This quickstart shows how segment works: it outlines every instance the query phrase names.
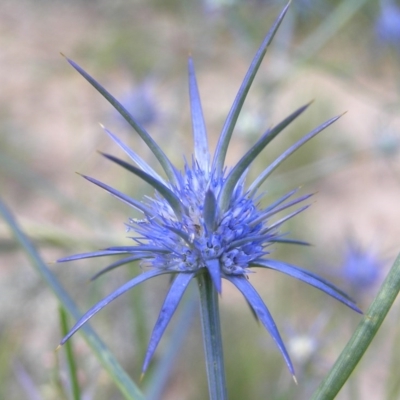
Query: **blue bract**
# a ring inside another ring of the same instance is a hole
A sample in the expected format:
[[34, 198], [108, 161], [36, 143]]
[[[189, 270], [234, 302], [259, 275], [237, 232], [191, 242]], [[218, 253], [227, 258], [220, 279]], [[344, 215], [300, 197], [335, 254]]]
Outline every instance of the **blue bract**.
[[294, 375], [293, 366], [269, 310], [247, 278], [250, 268], [258, 267], [276, 270], [301, 280], [325, 292], [355, 310], [361, 312], [349, 297], [330, 283], [308, 271], [268, 257], [268, 247], [274, 243], [306, 244], [305, 242], [287, 239], [279, 230], [282, 224], [308, 207], [304, 205], [275, 222], [270, 222], [271, 217], [277, 213], [304, 202], [310, 195], [296, 197], [297, 190], [293, 190], [264, 209], [259, 204], [261, 196], [258, 192], [261, 185], [277, 166], [306, 142], [340, 117], [335, 117], [322, 124], [293, 145], [268, 166], [252, 184], [248, 185], [245, 180], [246, 172], [259, 153], [288, 125], [307, 109], [308, 104], [296, 110], [280, 123], [265, 132], [253, 147], [245, 153], [238, 163], [230, 169], [225, 166], [225, 158], [234, 127], [247, 94], [267, 49], [286, 12], [287, 6], [276, 21], [258, 50], [242, 83], [224, 125], [213, 157], [210, 156], [207, 137], [192, 59], [188, 61], [190, 99], [194, 144], [194, 151], [191, 163], [185, 163], [184, 171], [178, 171], [153, 139], [115, 98], [73, 61], [67, 61], [111, 103], [137, 132], [157, 158], [165, 174], [165, 178], [160, 177], [142, 158], [106, 129], [107, 134], [124, 150], [136, 166], [108, 154], [103, 155], [145, 181], [155, 189], [155, 197], [140, 202], [91, 177], [84, 177], [142, 213], [142, 219], [130, 219], [128, 226], [136, 235], [132, 246], [112, 247], [99, 251], [71, 256], [57, 261], [62, 262], [100, 256], [127, 255], [99, 272], [96, 276], [122, 265], [138, 260], [142, 260], [142, 266], [150, 268], [125, 284], [98, 303], [81, 318], [60, 344], [68, 340], [84, 323], [114, 299], [145, 280], [164, 274], [173, 274], [173, 280], [152, 334], [143, 366], [145, 372], [160, 339], [190, 281], [200, 274], [209, 274], [217, 291], [221, 293], [221, 280], [226, 279], [235, 285], [242, 293], [258, 318], [272, 336], [283, 355], [290, 372]]

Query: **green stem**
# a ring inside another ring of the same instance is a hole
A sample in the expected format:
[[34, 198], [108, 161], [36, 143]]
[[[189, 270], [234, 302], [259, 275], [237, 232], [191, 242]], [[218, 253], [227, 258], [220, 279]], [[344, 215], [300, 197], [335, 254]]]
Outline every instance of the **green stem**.
[[400, 254], [393, 265], [379, 292], [348, 343], [329, 373], [321, 383], [313, 395], [312, 400], [327, 400], [334, 399], [362, 357], [377, 332], [400, 290]]
[[[79, 383], [78, 384], [77, 370], [72, 347], [72, 342], [68, 341], [65, 345], [65, 349], [70, 380], [71, 390], [73, 400], [79, 400], [81, 399]], [[61, 330], [62, 336], [65, 336], [69, 331], [67, 319], [67, 314], [63, 307], [59, 305], [59, 311]]]
[[200, 296], [200, 311], [203, 336], [203, 342], [205, 354], [208, 383], [209, 388], [210, 400], [225, 400], [228, 398], [226, 388], [221, 331], [218, 302], [218, 294], [216, 289], [213, 284], [209, 273], [205, 272], [198, 275], [197, 279]]
[[[48, 286], [56, 296], [62, 305], [76, 321], [82, 316], [75, 303], [60, 283], [41, 258], [35, 247], [20, 228], [13, 216], [4, 203], [0, 199], [0, 213], [8, 224], [17, 240], [30, 260], [32, 265], [42, 277]], [[114, 356], [93, 330], [87, 323], [80, 331], [84, 338], [91, 348], [94, 353], [127, 400], [143, 400], [144, 396], [120, 365]]]
[[[393, 345], [391, 351], [391, 358], [388, 369], [389, 373], [386, 383], [386, 394], [385, 399], [390, 400], [395, 400], [400, 398], [400, 381], [397, 374], [398, 372], [398, 367], [400, 364], [400, 326], [396, 325], [396, 332], [392, 341]], [[397, 314], [392, 317], [394, 321], [400, 321], [400, 310], [396, 309]]]

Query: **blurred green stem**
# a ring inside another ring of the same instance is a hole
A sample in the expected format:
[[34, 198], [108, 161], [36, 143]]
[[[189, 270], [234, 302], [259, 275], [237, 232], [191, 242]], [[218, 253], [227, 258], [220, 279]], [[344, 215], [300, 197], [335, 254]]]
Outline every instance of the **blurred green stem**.
[[295, 64], [301, 63], [309, 59], [320, 50], [324, 47], [326, 43], [340, 31], [344, 26], [369, 0], [342, 0], [336, 7], [323, 21], [318, 28], [313, 31], [302, 43], [299, 48], [300, 58]]
[[[11, 229], [16, 239], [20, 244], [30, 260], [33, 266], [52, 290], [63, 306], [76, 320], [80, 318], [81, 314], [72, 299], [54, 275], [45, 264], [34, 246], [20, 228], [13, 216], [0, 199], [0, 213], [3, 217]], [[144, 400], [144, 396], [120, 365], [114, 356], [96, 334], [89, 324], [86, 324], [80, 331], [94, 353], [127, 400]]]
[[[66, 341], [68, 342], [64, 344], [69, 372], [71, 391], [73, 400], [80, 400], [81, 398], [79, 385], [78, 383], [77, 370], [75, 361], [71, 341]], [[69, 331], [67, 319], [67, 314], [65, 310], [62, 306], [59, 306], [59, 311], [61, 330], [62, 336], [65, 336]]]
[[400, 308], [397, 307], [396, 314], [392, 315], [392, 320], [397, 322], [394, 335], [392, 342], [390, 360], [388, 370], [389, 371], [385, 387], [386, 387], [386, 394], [385, 399], [390, 400], [396, 400], [400, 399], [400, 381], [398, 375], [398, 367], [400, 364], [400, 324], [396, 321], [400, 321]]
[[396, 298], [400, 290], [400, 254], [395, 261], [387, 277], [381, 287], [379, 292], [358, 326], [352, 337], [339, 357], [329, 373], [321, 383], [313, 395], [312, 400], [333, 400], [347, 380], [365, 352], [381, 325], [384, 319]]
[[210, 400], [224, 400], [228, 398], [226, 388], [221, 331], [218, 302], [218, 294], [209, 274], [205, 271], [197, 276], [200, 298], [200, 311], [203, 336], [203, 343], [204, 347]]

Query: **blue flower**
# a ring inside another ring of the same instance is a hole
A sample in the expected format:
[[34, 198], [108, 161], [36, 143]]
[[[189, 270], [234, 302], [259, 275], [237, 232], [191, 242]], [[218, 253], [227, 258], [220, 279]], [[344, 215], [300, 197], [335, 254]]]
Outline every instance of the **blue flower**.
[[349, 284], [352, 294], [359, 296], [373, 287], [377, 283], [381, 276], [383, 270], [384, 262], [378, 258], [378, 254], [375, 248], [371, 247], [367, 249], [364, 249], [357, 245], [355, 241], [349, 239], [346, 244], [346, 249], [341, 274], [344, 280]]
[[380, 13], [375, 26], [377, 36], [380, 41], [392, 46], [399, 51], [400, 49], [400, 7], [392, 0], [381, 0], [380, 3], [381, 7]]
[[99, 302], [86, 313], [63, 339], [61, 344], [68, 340], [85, 322], [113, 300], [142, 282], [159, 275], [170, 274], [173, 279], [151, 336], [143, 366], [145, 372], [152, 356], [187, 287], [192, 279], [202, 274], [209, 274], [217, 291], [221, 293], [222, 279], [229, 281], [243, 294], [256, 316], [272, 336], [281, 352], [290, 371], [294, 376], [294, 369], [272, 316], [260, 296], [248, 280], [248, 276], [254, 267], [278, 271], [298, 279], [325, 292], [356, 311], [361, 312], [349, 297], [330, 283], [311, 272], [289, 264], [269, 258], [271, 244], [280, 243], [305, 245], [305, 242], [289, 239], [279, 229], [284, 222], [306, 209], [309, 205], [304, 205], [272, 223], [271, 218], [282, 211], [304, 203], [311, 195], [296, 196], [296, 189], [286, 194], [265, 208], [259, 204], [263, 195], [258, 192], [266, 178], [289, 156], [305, 143], [340, 117], [335, 117], [322, 124], [290, 147], [266, 168], [252, 184], [246, 185], [246, 172], [257, 156], [283, 129], [307, 109], [308, 104], [299, 108], [281, 122], [266, 131], [232, 168], [225, 167], [225, 157], [234, 127], [247, 94], [267, 49], [286, 12], [287, 6], [276, 21], [257, 52], [243, 81], [224, 125], [213, 158], [209, 151], [207, 136], [192, 59], [188, 61], [190, 99], [194, 144], [194, 153], [190, 162], [185, 162], [183, 171], [178, 171], [151, 137], [113, 96], [72, 60], [67, 61], [115, 107], [146, 143], [160, 163], [166, 178], [160, 176], [148, 164], [111, 132], [105, 129], [110, 138], [129, 156], [136, 166], [109, 154], [102, 154], [109, 160], [121, 166], [146, 182], [156, 190], [154, 197], [138, 201], [91, 177], [82, 176], [142, 213], [142, 219], [130, 219], [127, 225], [129, 230], [135, 233], [132, 246], [109, 247], [104, 250], [70, 256], [57, 261], [62, 262], [94, 257], [121, 255], [125, 257], [113, 263], [98, 273], [96, 277], [119, 266], [138, 260], [147, 270], [123, 285]]
[[[154, 83], [151, 77], [148, 77], [138, 85], [135, 90], [128, 90], [123, 96], [121, 102], [126, 109], [131, 112], [137, 122], [141, 125], [148, 127], [158, 122], [159, 118], [158, 112], [157, 112], [152, 89]], [[125, 121], [119, 112], [115, 112], [116, 121]]]

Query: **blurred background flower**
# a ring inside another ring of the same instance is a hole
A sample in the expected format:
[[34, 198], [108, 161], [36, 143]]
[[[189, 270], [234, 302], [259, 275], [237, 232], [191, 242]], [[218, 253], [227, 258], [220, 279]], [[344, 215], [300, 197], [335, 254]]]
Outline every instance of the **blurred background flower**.
[[381, 44], [393, 47], [396, 51], [400, 52], [400, 5], [394, 0], [380, 0], [380, 11], [378, 17], [376, 21], [376, 31], [377, 37]]
[[[154, 93], [154, 79], [147, 77], [146, 79], [135, 86], [124, 90], [121, 96], [118, 96], [120, 102], [131, 114], [139, 124], [147, 129], [158, 122], [160, 117], [157, 110], [157, 100]], [[110, 121], [110, 123], [117, 121], [126, 127], [126, 122], [121, 115], [115, 110], [113, 110], [112, 119], [115, 121]]]
[[379, 284], [385, 270], [385, 264], [377, 250], [376, 246], [371, 245], [367, 247], [363, 247], [353, 238], [349, 238], [346, 243], [345, 246], [344, 256], [341, 269], [341, 275], [345, 285], [349, 286], [349, 292], [355, 299], [359, 299]]

